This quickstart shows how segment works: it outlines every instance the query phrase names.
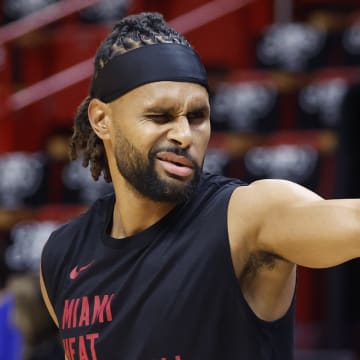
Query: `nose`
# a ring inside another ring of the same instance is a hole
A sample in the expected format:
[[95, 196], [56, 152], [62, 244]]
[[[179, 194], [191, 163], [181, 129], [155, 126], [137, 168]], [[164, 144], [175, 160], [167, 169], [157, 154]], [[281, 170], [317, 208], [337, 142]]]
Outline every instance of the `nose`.
[[179, 116], [171, 122], [171, 127], [167, 134], [168, 136], [168, 140], [174, 143], [182, 148], [189, 148], [192, 142], [192, 132], [191, 127], [188, 120], [186, 116]]

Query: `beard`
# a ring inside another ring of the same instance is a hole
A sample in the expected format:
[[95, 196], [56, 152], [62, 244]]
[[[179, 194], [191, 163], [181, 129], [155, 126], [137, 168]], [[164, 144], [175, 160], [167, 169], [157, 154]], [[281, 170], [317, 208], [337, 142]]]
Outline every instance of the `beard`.
[[[201, 168], [186, 150], [174, 147], [162, 148], [155, 148], [150, 150], [147, 159], [126, 139], [118, 134], [116, 140], [115, 157], [118, 170], [131, 186], [136, 189], [139, 193], [148, 198], [155, 201], [162, 202], [179, 203], [188, 200], [195, 192], [200, 179]], [[155, 168], [156, 154], [160, 152], [171, 152], [184, 157], [191, 161], [193, 166], [193, 175], [190, 180], [184, 181], [173, 174], [169, 180], [161, 179]]]

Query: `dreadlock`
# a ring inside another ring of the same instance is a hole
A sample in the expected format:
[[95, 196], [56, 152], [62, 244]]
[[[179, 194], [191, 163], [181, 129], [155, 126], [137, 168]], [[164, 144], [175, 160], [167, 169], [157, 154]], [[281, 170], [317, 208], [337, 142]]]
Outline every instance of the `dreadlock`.
[[[119, 21], [114, 27], [112, 31], [100, 45], [96, 53], [95, 59], [93, 79], [94, 80], [107, 62], [114, 57], [136, 48], [147, 45], [162, 43], [174, 43], [186, 46], [191, 47], [187, 40], [180, 34], [168, 26], [161, 14], [157, 13], [140, 13], [142, 14], [128, 16]], [[93, 80], [90, 86], [89, 94], [79, 106], [75, 118], [74, 125], [74, 129], [70, 144], [70, 156], [71, 160], [77, 159], [81, 153], [83, 157], [82, 163], [84, 167], [90, 166], [90, 170], [94, 180], [98, 180], [102, 172], [106, 182], [111, 182], [111, 176], [103, 142], [93, 131], [88, 118], [88, 107], [93, 95]]]

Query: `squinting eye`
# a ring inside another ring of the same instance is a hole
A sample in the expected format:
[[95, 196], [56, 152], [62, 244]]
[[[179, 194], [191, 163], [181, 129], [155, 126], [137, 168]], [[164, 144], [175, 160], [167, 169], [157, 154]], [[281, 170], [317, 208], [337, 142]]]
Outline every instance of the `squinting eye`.
[[188, 120], [192, 122], [197, 121], [203, 121], [201, 120], [205, 119], [205, 113], [201, 111], [197, 112], [191, 112], [187, 114], [187, 116]]
[[171, 119], [170, 115], [166, 114], [154, 114], [152, 115], [151, 115], [146, 116], [154, 122], [157, 123], [165, 123], [170, 121]]

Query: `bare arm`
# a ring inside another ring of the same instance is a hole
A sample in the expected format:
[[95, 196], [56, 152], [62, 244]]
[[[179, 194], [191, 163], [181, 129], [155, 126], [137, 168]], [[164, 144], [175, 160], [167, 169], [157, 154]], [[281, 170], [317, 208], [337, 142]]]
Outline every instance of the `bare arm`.
[[262, 180], [245, 187], [240, 187], [234, 192], [229, 205], [228, 221], [229, 227], [229, 235], [234, 265], [244, 296], [255, 313], [264, 320], [274, 320], [282, 316], [289, 307], [295, 287], [295, 264], [313, 268], [330, 267], [360, 256], [360, 200], [353, 199], [341, 200], [325, 200], [309, 190], [288, 181], [274, 180]]
[[256, 240], [252, 244], [254, 251], [263, 251], [278, 255], [292, 263], [314, 268], [330, 267], [360, 256], [360, 200], [354, 199], [324, 200], [312, 192], [298, 185], [284, 181], [265, 181], [254, 184], [255, 190], [263, 196], [271, 199], [266, 201], [258, 224]]

